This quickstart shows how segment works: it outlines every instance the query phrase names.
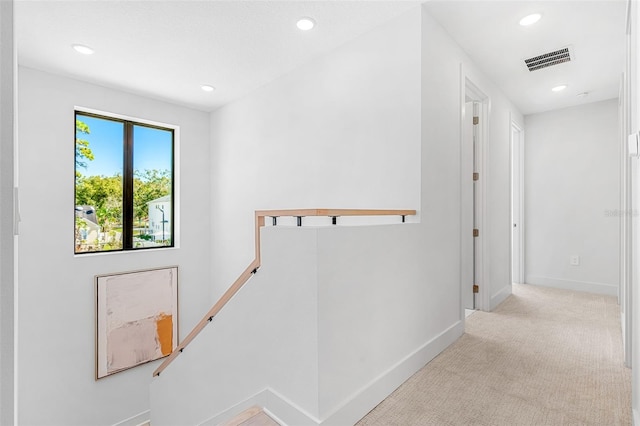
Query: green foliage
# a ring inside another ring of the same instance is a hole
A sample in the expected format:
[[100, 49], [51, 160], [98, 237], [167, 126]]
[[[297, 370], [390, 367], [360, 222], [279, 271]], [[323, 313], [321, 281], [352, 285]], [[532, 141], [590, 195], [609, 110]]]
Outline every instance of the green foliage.
[[78, 168], [87, 168], [87, 161], [91, 161], [94, 160], [94, 155], [89, 145], [89, 141], [85, 139], [81, 139], [78, 134], [90, 134], [90, 130], [88, 126], [83, 122], [77, 119], [76, 120], [76, 128], [75, 151], [76, 178], [80, 178], [81, 174], [78, 170]]
[[99, 176], [80, 176], [76, 181], [76, 205], [89, 205], [94, 206], [96, 210], [96, 214], [103, 231], [110, 230], [112, 226], [122, 223], [122, 175], [116, 175], [111, 177]]
[[[80, 176], [76, 181], [76, 205], [90, 205], [95, 207], [97, 217], [103, 230], [107, 231], [122, 223], [122, 206], [123, 188], [122, 177], [119, 173], [111, 177], [99, 176]], [[134, 218], [140, 222], [148, 219], [148, 202], [161, 197], [171, 194], [171, 174], [169, 170], [153, 170], [136, 171], [134, 175]]]
[[148, 207], [147, 203], [158, 198], [171, 194], [171, 174], [169, 170], [158, 170], [154, 169], [141, 171], [137, 170], [134, 173], [134, 218], [140, 221], [148, 217]]

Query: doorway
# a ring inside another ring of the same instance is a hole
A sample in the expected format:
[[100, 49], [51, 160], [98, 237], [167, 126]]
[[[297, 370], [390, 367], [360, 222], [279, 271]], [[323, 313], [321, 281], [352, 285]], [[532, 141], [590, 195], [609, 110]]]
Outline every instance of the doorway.
[[486, 262], [486, 251], [483, 230], [486, 230], [485, 221], [485, 206], [486, 180], [484, 176], [485, 153], [484, 146], [488, 126], [489, 106], [489, 98], [472, 82], [462, 74], [461, 124], [461, 266], [461, 295], [462, 315], [468, 314], [474, 310], [489, 310], [488, 298], [490, 293], [486, 285], [484, 262]]
[[512, 225], [511, 234], [511, 275], [512, 283], [524, 283], [524, 178], [524, 137], [522, 128], [512, 119], [511, 124], [510, 144], [511, 146], [511, 221]]

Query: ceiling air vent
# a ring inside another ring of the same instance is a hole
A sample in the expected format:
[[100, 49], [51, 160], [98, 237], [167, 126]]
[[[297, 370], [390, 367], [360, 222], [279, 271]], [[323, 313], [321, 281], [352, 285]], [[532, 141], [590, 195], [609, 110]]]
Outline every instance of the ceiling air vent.
[[540, 55], [530, 58], [524, 60], [525, 63], [530, 71], [533, 71], [552, 66], [571, 61], [571, 55], [570, 51], [568, 47], [562, 49]]

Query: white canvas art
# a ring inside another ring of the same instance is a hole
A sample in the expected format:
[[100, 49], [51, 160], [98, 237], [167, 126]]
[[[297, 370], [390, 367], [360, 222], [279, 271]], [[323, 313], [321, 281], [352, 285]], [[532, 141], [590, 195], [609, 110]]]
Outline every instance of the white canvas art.
[[167, 356], [176, 348], [178, 342], [177, 329], [177, 267], [167, 268], [100, 276], [96, 277], [97, 301], [97, 361], [96, 378], [101, 378], [126, 369]]

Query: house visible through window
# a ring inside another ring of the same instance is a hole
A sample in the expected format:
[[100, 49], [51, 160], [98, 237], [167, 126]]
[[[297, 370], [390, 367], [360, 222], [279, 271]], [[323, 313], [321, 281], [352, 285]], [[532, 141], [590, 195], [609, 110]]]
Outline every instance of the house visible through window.
[[75, 253], [81, 253], [171, 247], [174, 240], [174, 130], [117, 118], [75, 111]]

